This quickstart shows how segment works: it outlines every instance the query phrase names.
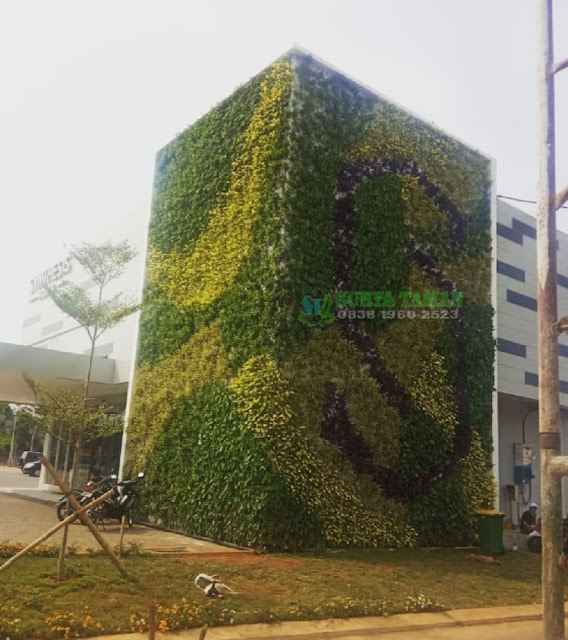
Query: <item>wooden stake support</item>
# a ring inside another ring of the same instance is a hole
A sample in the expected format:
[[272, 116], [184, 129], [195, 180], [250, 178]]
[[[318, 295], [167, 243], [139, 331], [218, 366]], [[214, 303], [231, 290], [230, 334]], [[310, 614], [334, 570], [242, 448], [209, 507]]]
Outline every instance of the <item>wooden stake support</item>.
[[68, 525], [80, 517], [80, 514], [85, 512], [105, 500], [113, 494], [114, 490], [110, 490], [92, 502], [85, 506], [80, 508], [77, 512], [71, 514], [29, 545], [12, 557], [0, 567], [0, 572], [1, 572], [13, 563], [53, 535], [62, 528]]
[[121, 519], [121, 525], [119, 543], [119, 548], [118, 557], [121, 558], [122, 554], [123, 546], [123, 542], [124, 532], [126, 521], [126, 517], [124, 514]]
[[156, 626], [156, 602], [150, 602], [149, 607], [149, 620], [148, 624], [149, 632], [149, 640], [155, 640]]
[[128, 578], [128, 574], [124, 566], [88, 516], [81, 508], [75, 497], [67, 485], [45, 456], [41, 454], [40, 459], [42, 463], [53, 478], [57, 485], [67, 498], [69, 503], [76, 512], [82, 522], [86, 525], [101, 547], [109, 556], [111, 560], [123, 577]]

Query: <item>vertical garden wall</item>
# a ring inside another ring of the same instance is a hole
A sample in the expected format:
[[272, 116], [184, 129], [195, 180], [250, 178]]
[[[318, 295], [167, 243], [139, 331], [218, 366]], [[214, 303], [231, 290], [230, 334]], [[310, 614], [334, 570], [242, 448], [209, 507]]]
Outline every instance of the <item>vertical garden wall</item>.
[[492, 309], [490, 303], [490, 165], [484, 157], [303, 54], [294, 51], [258, 75], [158, 153], [137, 371], [127, 439], [129, 468], [147, 470], [143, 498], [147, 510], [171, 526], [216, 539], [280, 550], [317, 546], [386, 546], [469, 543], [475, 532], [475, 509], [492, 504], [491, 447], [491, 401], [493, 382]]

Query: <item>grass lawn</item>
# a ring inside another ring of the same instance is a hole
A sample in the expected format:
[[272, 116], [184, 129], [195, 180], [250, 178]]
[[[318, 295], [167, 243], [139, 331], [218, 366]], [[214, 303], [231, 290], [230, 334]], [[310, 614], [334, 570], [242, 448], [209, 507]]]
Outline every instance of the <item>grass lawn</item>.
[[[25, 557], [0, 574], [0, 639], [73, 637], [146, 630], [149, 601], [157, 602], [159, 628], [165, 631], [199, 626], [284, 620], [395, 614], [408, 610], [426, 610], [526, 604], [541, 601], [540, 582], [541, 556], [526, 553], [505, 555], [500, 565], [479, 564], [465, 559], [468, 550], [360, 550], [289, 555], [243, 555], [219, 558], [172, 558], [129, 554], [123, 560], [133, 579], [129, 581], [121, 578], [109, 559], [102, 555], [67, 558], [67, 580], [59, 584], [55, 579], [57, 559], [53, 557]], [[223, 599], [209, 599], [193, 585], [193, 580], [199, 572], [218, 573], [225, 582], [240, 593]]]

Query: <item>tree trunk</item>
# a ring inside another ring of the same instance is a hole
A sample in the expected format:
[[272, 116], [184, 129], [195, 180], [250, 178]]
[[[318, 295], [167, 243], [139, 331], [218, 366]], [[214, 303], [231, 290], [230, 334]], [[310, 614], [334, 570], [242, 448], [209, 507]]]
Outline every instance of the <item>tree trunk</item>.
[[[70, 441], [71, 440], [67, 439], [66, 444], [64, 460], [63, 477], [66, 482], [69, 482], [69, 473], [68, 469], [69, 465], [70, 445]], [[69, 438], [69, 434], [68, 433], [67, 438]]]
[[[57, 441], [55, 456], [55, 461], [54, 465], [55, 469], [60, 470], [61, 456], [61, 447], [62, 441], [60, 437], [59, 438], [58, 436]], [[65, 477], [65, 469], [63, 469], [63, 477]]]
[[[67, 546], [68, 532], [69, 525], [65, 525], [60, 550], [58, 564], [58, 573], [57, 577], [58, 581], [63, 581], [65, 576], [64, 569], [64, 564]], [[77, 487], [81, 442], [80, 438], [77, 438], [74, 448], [73, 467], [72, 466], [70, 489], [71, 491]], [[67, 505], [66, 516], [69, 515], [71, 510], [69, 500], [67, 500]]]
[[[60, 582], [64, 580], [65, 578], [64, 563], [66, 552], [68, 533], [68, 529], [69, 525], [67, 523], [63, 529], [63, 536], [60, 548], [59, 556], [58, 561], [57, 576], [57, 580]], [[67, 507], [66, 518], [69, 514], [69, 502]]]
[[71, 475], [71, 479], [70, 486], [71, 490], [78, 488], [78, 480], [79, 462], [81, 446], [82, 445], [80, 437], [77, 437], [74, 447], [74, 453], [72, 470]]

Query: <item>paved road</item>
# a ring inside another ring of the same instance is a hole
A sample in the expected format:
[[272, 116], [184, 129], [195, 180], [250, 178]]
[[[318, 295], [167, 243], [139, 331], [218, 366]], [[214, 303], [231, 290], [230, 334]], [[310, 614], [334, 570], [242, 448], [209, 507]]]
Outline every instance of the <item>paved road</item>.
[[39, 478], [31, 477], [22, 473], [18, 467], [8, 467], [0, 466], [0, 488], [38, 488]]

